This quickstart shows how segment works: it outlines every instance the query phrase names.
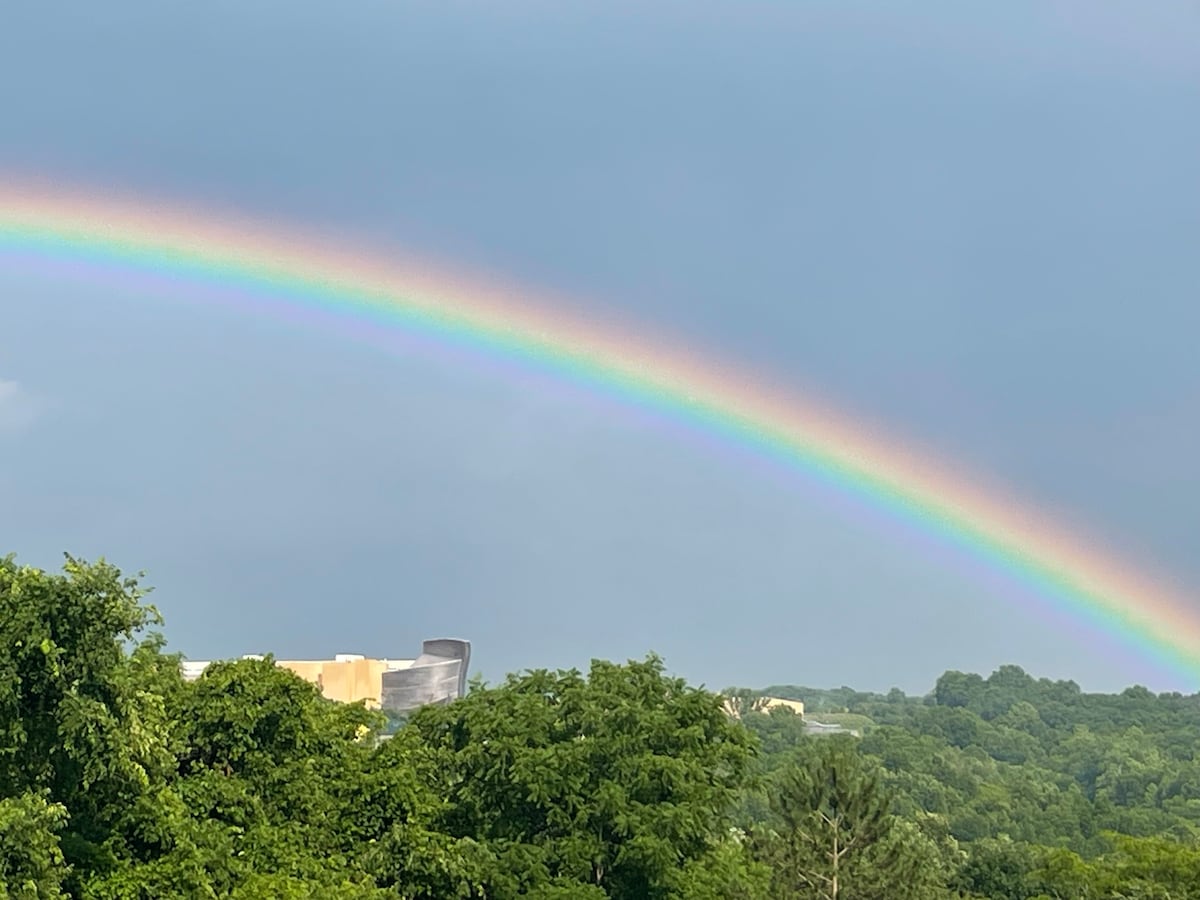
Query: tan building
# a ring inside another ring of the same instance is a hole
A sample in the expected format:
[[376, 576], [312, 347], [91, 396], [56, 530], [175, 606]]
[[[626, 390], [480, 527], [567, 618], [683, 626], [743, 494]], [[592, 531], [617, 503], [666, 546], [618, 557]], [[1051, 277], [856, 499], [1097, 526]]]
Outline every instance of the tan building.
[[304, 679], [316, 684], [328, 699], [348, 703], [364, 700], [369, 707], [378, 708], [382, 694], [383, 673], [411, 667], [415, 660], [397, 660], [375, 659], [355, 654], [337, 654], [333, 660], [278, 660], [277, 665], [290, 670]]
[[724, 706], [727, 713], [734, 716], [740, 716], [739, 710], [753, 711], [767, 713], [776, 708], [786, 708], [803, 719], [804, 713], [804, 702], [796, 700], [791, 700], [760, 695], [753, 698], [748, 705], [742, 705], [731, 698], [726, 700]]
[[802, 701], [771, 697], [764, 697], [762, 709], [768, 712], [773, 709], [778, 708], [785, 708], [789, 709], [798, 716], [803, 717], [805, 712], [804, 704]]

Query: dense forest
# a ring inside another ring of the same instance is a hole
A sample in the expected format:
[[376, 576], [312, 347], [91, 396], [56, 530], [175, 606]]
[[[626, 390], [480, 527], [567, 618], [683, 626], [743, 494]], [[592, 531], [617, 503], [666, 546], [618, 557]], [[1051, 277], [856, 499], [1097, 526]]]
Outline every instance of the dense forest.
[[[825, 900], [1200, 898], [1200, 698], [1131, 688], [1118, 695], [1085, 694], [1075, 683], [1038, 680], [1012, 666], [986, 677], [948, 671], [925, 697], [789, 687], [711, 692], [670, 676], [655, 656], [624, 664], [596, 661], [587, 672], [528, 670], [493, 686], [476, 681], [465, 698], [396, 723], [360, 705], [338, 705], [269, 659], [215, 663], [195, 682], [185, 682], [157, 630], [162, 622], [137, 581], [108, 564], [68, 559], [58, 574], [20, 565], [11, 556], [0, 563], [0, 898], [601, 898], [819, 898]], [[763, 710], [763, 695], [804, 700], [808, 717], [853, 727], [855, 735], [812, 735], [801, 717], [786, 709]]]

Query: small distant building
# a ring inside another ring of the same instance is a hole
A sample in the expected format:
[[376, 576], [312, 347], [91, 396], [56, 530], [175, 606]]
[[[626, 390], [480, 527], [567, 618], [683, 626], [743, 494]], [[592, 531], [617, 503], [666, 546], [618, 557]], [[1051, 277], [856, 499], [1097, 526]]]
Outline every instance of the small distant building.
[[805, 707], [803, 701], [772, 697], [762, 697], [763, 702], [762, 710], [766, 712], [779, 708], [784, 708], [788, 709], [800, 717], [804, 717], [805, 711]]
[[805, 715], [805, 707], [803, 701], [760, 695], [728, 696], [724, 703], [725, 712], [735, 718], [740, 718], [747, 712], [771, 713], [776, 710], [786, 710], [800, 719], [805, 734], [811, 736], [820, 736], [840, 734], [848, 734], [858, 738], [862, 736], [861, 729], [837, 723], [828, 723], [815, 720]]
[[[395, 712], [408, 712], [426, 705], [449, 702], [465, 694], [470, 655], [470, 642], [458, 639], [424, 640], [421, 654], [415, 659], [377, 659], [349, 653], [336, 654], [332, 660], [275, 660], [276, 665], [287, 669], [318, 686], [325, 697], [340, 702], [365, 701], [368, 706]], [[182, 665], [183, 678], [190, 681], [199, 678], [211, 661], [185, 660]]]
[[803, 701], [779, 698], [762, 695], [752, 695], [747, 699], [741, 699], [729, 696], [724, 703], [726, 713], [739, 719], [744, 712], [757, 712], [768, 713], [775, 709], [783, 708], [803, 718], [805, 710]]

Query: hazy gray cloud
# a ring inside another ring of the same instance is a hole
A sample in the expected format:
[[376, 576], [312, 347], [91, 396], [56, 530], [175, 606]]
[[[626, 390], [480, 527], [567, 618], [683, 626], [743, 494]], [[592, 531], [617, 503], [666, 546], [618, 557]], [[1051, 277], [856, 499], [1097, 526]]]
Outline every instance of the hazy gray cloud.
[[0, 434], [9, 434], [21, 431], [28, 427], [36, 419], [38, 403], [17, 381], [0, 379]]

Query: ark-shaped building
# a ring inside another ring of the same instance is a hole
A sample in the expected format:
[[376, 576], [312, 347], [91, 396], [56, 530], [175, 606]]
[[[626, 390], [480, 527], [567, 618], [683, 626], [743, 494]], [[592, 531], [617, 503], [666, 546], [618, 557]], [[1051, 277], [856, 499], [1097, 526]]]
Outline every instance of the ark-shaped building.
[[458, 639], [436, 639], [423, 641], [422, 654], [409, 666], [383, 672], [380, 702], [382, 709], [400, 712], [413, 710], [425, 705], [449, 702], [465, 694], [470, 655], [470, 642]]

